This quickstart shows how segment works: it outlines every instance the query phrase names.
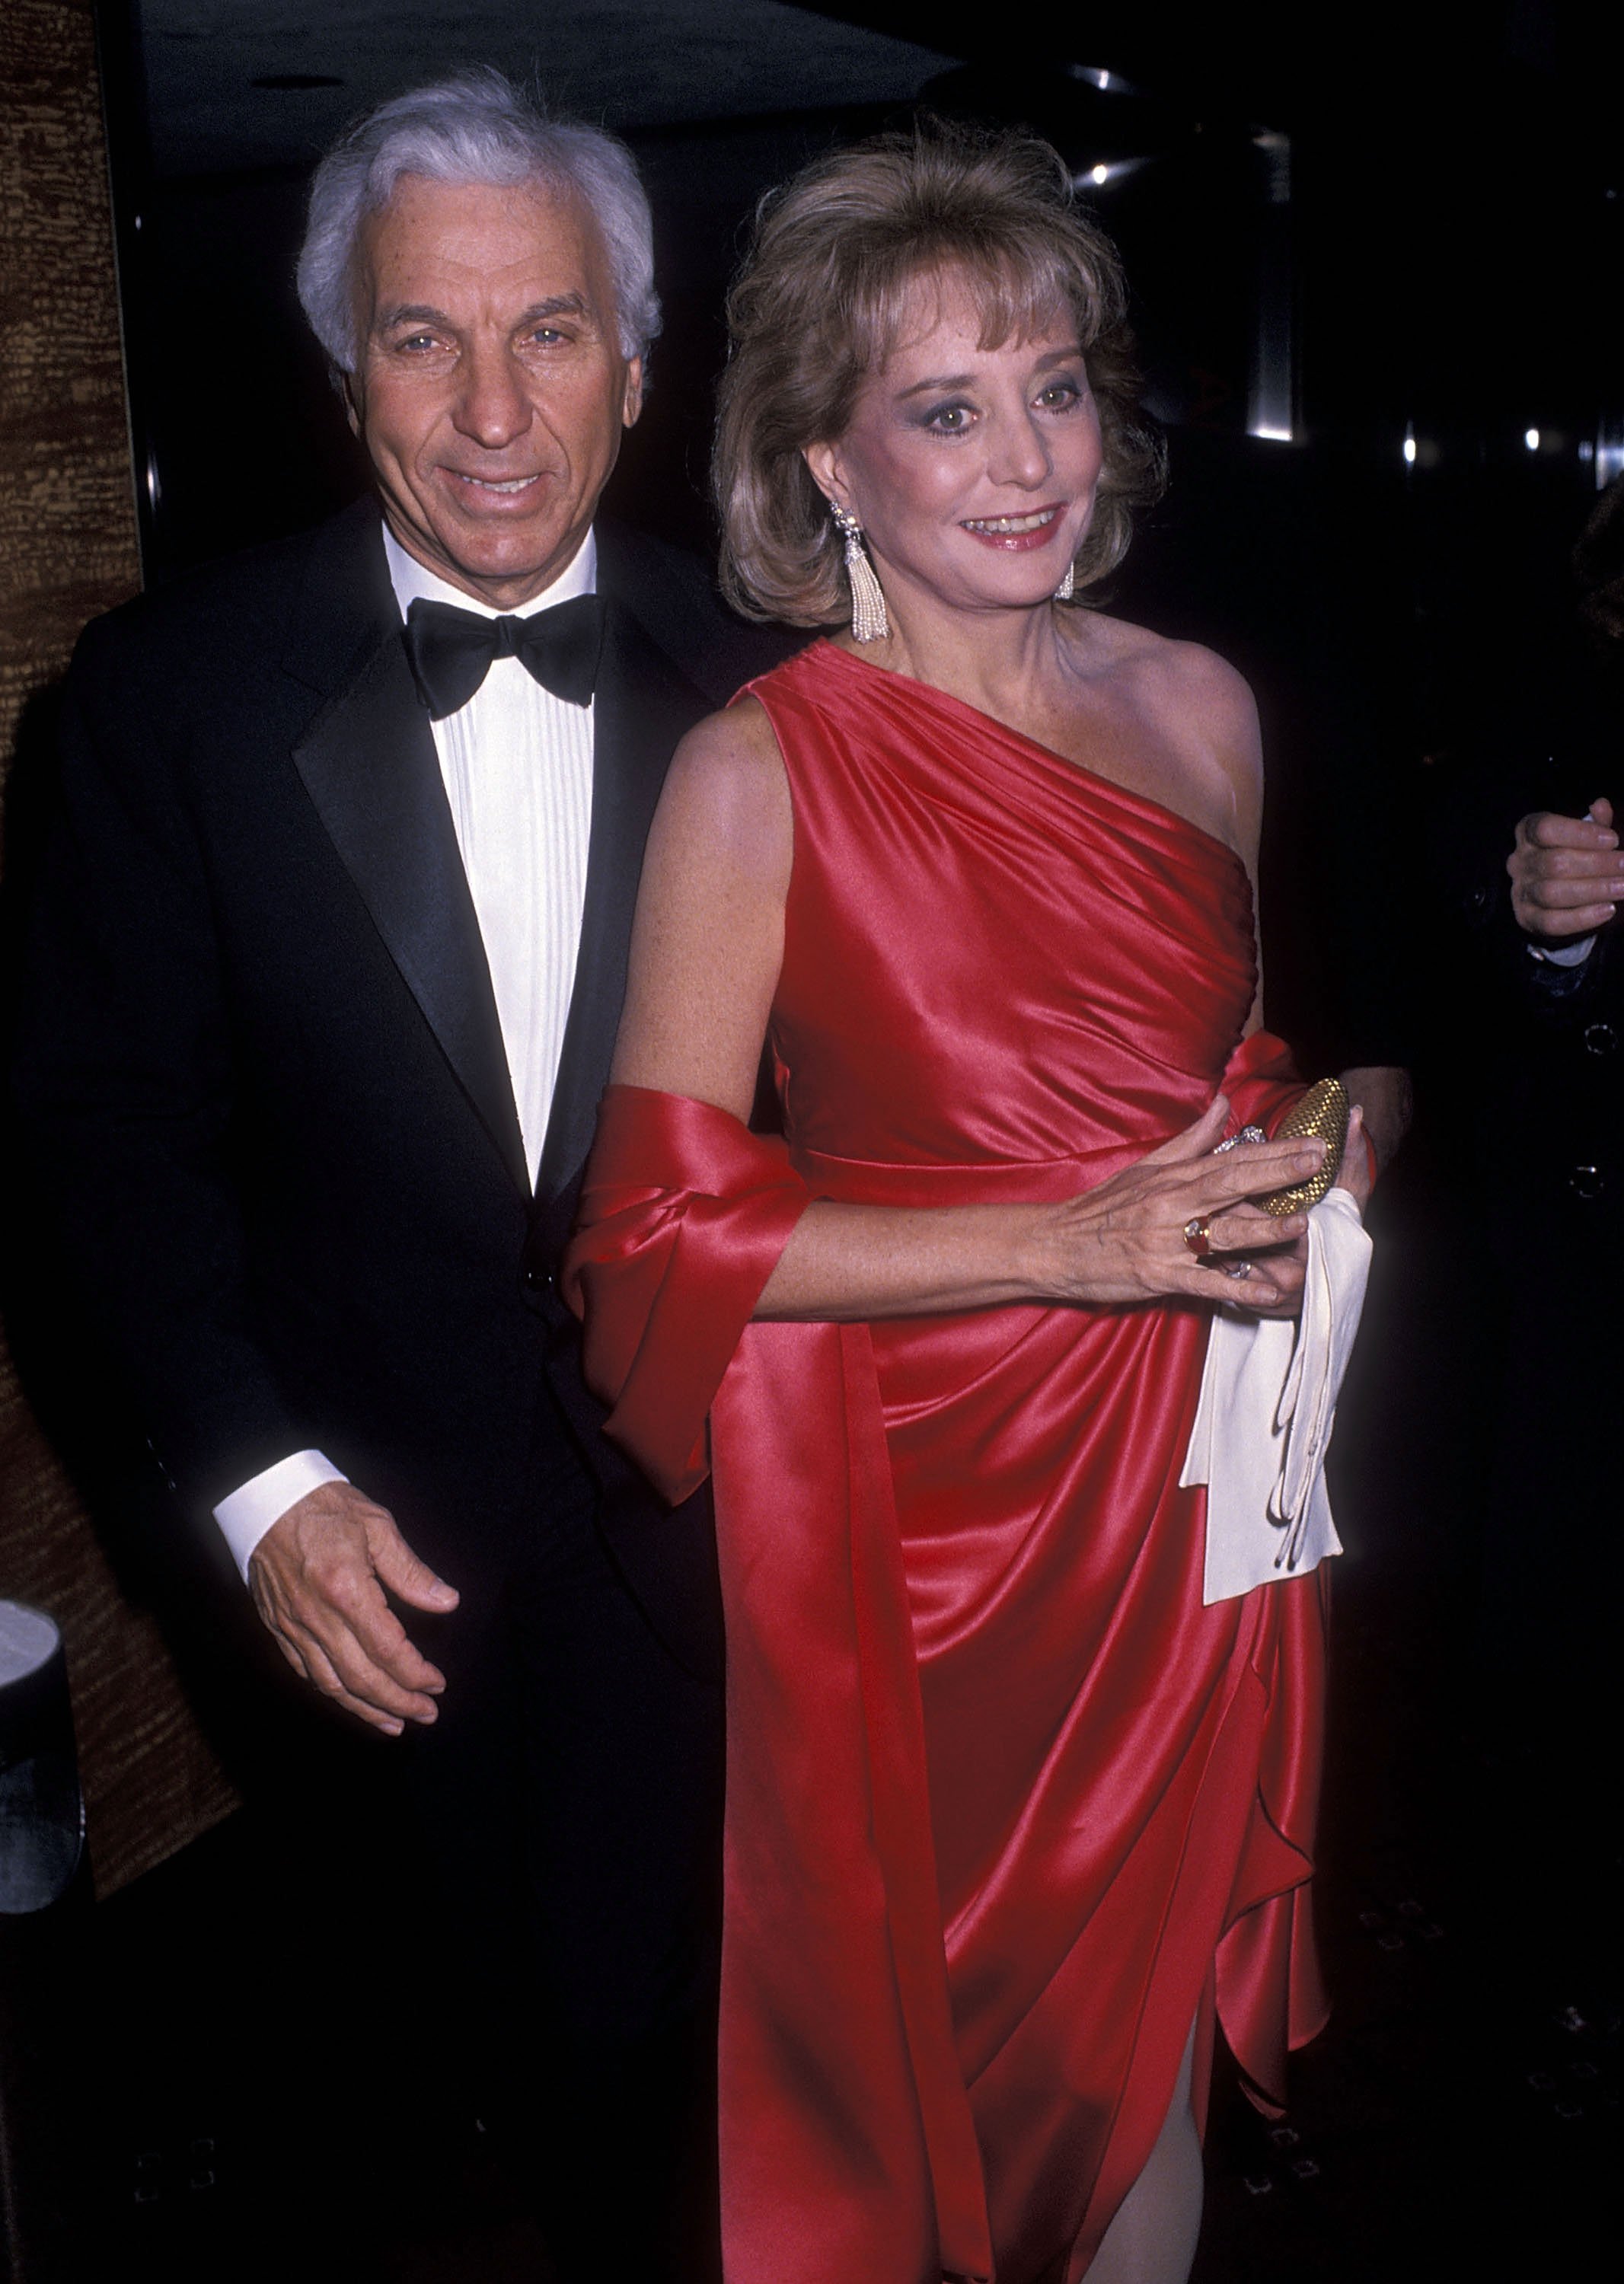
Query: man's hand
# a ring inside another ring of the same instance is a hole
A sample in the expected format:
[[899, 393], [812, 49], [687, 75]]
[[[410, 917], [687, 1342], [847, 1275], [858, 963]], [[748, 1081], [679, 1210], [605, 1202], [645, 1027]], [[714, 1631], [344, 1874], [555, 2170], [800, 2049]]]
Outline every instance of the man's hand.
[[298, 1499], [263, 1536], [249, 1558], [249, 1584], [259, 1614], [293, 1670], [371, 1727], [399, 1736], [406, 1721], [433, 1723], [444, 1678], [417, 1649], [386, 1601], [385, 1592], [416, 1609], [441, 1615], [456, 1608], [459, 1596], [410, 1551], [389, 1514], [348, 1483], [335, 1481]]
[[1624, 855], [1620, 855], [1611, 802], [1598, 798], [1586, 817], [1573, 818], [1543, 811], [1526, 817], [1517, 825], [1514, 848], [1507, 861], [1514, 915], [1522, 929], [1532, 936], [1558, 942], [1594, 933], [1612, 919], [1619, 898], [1624, 896]]

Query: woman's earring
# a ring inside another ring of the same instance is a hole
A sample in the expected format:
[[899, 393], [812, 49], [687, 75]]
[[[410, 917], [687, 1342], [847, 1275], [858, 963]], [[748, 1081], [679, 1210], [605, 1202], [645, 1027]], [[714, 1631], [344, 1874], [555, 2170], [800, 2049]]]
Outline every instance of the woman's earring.
[[1064, 576], [1055, 592], [1053, 599], [1061, 602], [1068, 602], [1073, 598], [1074, 589], [1074, 562], [1068, 562]]
[[866, 643], [888, 637], [889, 628], [883, 591], [863, 542], [861, 524], [854, 514], [833, 501], [830, 511], [845, 543], [845, 566], [852, 598], [852, 632], [856, 642]]

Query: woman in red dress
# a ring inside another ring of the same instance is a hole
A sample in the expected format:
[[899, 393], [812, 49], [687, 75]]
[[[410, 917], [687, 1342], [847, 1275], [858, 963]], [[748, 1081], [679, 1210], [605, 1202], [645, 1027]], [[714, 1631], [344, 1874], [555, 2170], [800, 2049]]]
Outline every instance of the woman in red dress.
[[[1198, 2129], [1214, 2016], [1262, 2097], [1323, 2014], [1304, 1910], [1317, 1775], [1323, 1611], [1314, 1576], [1203, 1605], [1204, 1492], [1179, 1485], [1215, 1301], [1289, 1316], [1299, 1304], [1303, 1217], [1275, 1222], [1250, 1201], [1316, 1168], [1317, 1142], [1217, 1143], [1301, 1091], [1283, 1048], [1261, 1029], [1252, 907], [1261, 771], [1250, 693], [1221, 661], [1074, 602], [1119, 556], [1156, 458], [1133, 419], [1119, 271], [1046, 145], [938, 129], [822, 160], [769, 206], [737, 288], [718, 454], [728, 578], [755, 614], [854, 630], [815, 643], [684, 741], [653, 830], [638, 912], [627, 1011], [568, 1276], [613, 1435], [675, 1498], [713, 1472], [729, 1640], [729, 1768], [721, 2042], [722, 2225], [727, 2284], [1075, 2284], [1186, 2275], [1199, 2217]], [[764, 1037], [775, 1068], [785, 1139], [747, 1128]]]

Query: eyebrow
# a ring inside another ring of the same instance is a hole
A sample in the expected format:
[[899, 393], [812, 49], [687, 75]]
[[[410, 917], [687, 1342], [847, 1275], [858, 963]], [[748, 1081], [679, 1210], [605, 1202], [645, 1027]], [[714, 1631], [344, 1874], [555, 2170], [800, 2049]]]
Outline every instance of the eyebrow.
[[[927, 378], [899, 392], [899, 400], [905, 400], [925, 393], [966, 389], [975, 386], [977, 377], [973, 373]], [[1038, 360], [1035, 370], [1041, 371], [1079, 359], [1083, 354], [1081, 344], [1077, 343], [1046, 354]]]
[[[405, 324], [433, 325], [456, 332], [455, 322], [444, 312], [428, 305], [401, 304], [380, 312], [375, 321], [374, 330], [381, 333]], [[558, 315], [590, 317], [592, 313], [583, 294], [573, 291], [534, 303], [516, 320], [515, 331]]]

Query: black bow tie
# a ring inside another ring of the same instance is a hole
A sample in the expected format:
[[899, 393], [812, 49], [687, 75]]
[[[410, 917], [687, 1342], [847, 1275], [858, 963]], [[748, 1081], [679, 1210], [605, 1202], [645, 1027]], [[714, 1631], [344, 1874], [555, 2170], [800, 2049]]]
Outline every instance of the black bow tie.
[[480, 688], [494, 659], [517, 656], [537, 682], [562, 700], [584, 708], [592, 699], [604, 633], [603, 606], [597, 594], [579, 596], [530, 615], [490, 617], [432, 600], [415, 598], [409, 608], [402, 637], [414, 677], [433, 721], [460, 710]]

